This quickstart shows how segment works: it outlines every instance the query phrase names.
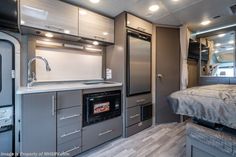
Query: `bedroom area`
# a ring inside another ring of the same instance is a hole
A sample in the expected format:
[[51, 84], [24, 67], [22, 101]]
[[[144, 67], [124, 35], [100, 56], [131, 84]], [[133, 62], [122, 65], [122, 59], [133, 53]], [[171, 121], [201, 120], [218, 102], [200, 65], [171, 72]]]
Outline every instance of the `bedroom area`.
[[236, 157], [236, 0], [63, 0], [0, 0], [0, 149], [0, 157]]

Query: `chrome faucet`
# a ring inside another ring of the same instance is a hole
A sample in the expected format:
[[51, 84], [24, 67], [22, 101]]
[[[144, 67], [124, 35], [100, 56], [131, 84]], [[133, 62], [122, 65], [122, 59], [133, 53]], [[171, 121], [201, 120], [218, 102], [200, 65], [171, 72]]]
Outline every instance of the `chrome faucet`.
[[44, 62], [46, 66], [46, 71], [51, 71], [50, 65], [49, 64], [46, 58], [44, 58], [40, 56], [35, 56], [35, 57], [29, 60], [28, 63], [28, 74], [27, 83], [27, 87], [31, 87], [36, 80], [37, 80], [35, 72], [31, 72], [31, 66], [32, 62], [36, 60], [36, 59], [40, 59], [40, 60], [44, 61]]

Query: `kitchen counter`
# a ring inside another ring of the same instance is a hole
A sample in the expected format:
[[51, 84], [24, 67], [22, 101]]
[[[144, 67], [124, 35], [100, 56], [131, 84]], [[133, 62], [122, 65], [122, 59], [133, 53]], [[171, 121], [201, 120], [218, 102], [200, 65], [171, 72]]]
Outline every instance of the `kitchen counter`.
[[34, 86], [27, 88], [29, 87], [21, 87], [17, 90], [16, 94], [20, 95], [23, 94], [28, 94], [39, 93], [48, 92], [61, 91], [72, 90], [89, 89], [103, 88], [116, 87], [122, 86], [122, 83], [115, 82], [111, 82], [103, 83], [104, 82], [98, 83], [89, 83], [79, 82], [75, 82], [73, 83], [52, 83], [44, 84], [32, 85]]

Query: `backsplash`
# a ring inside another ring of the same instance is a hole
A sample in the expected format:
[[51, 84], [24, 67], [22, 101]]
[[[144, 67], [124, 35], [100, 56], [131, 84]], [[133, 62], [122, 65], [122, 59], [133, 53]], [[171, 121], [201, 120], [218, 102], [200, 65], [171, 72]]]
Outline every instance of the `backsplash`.
[[37, 80], [37, 81], [41, 82], [48, 81], [69, 81], [92, 80], [98, 80], [102, 79], [103, 75], [103, 57], [102, 53], [88, 52], [83, 51], [85, 50], [76, 50], [64, 48], [56, 48], [58, 47], [53, 48], [37, 47], [35, 51], [35, 55], [37, 56], [41, 56], [47, 59], [51, 69], [49, 72], [45, 70], [45, 66], [43, 62], [41, 60], [37, 60], [35, 66], [36, 64], [35, 69]]

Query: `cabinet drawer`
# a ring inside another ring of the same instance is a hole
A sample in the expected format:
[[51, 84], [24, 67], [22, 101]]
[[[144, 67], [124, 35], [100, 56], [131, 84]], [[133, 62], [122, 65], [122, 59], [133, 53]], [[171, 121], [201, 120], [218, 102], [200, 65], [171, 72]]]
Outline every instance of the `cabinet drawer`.
[[82, 147], [82, 151], [84, 151], [99, 145], [103, 143], [118, 137], [122, 135], [122, 119], [121, 117], [117, 117], [117, 118], [112, 119], [96, 124], [83, 128], [82, 135], [82, 141], [83, 145]]
[[57, 143], [60, 144], [65, 143], [76, 138], [80, 138], [81, 136], [81, 125], [78, 123], [77, 123], [67, 126], [59, 128], [58, 127], [57, 134]]
[[126, 137], [128, 137], [137, 133], [151, 126], [152, 124], [152, 120], [150, 119], [151, 120], [144, 121], [137, 124], [131, 126], [127, 128], [126, 129]]
[[140, 122], [140, 112], [141, 114], [140, 109], [142, 107], [138, 106], [137, 107], [129, 108], [128, 108], [126, 112], [127, 112], [126, 126], [129, 126], [137, 123]]
[[58, 92], [57, 95], [57, 109], [70, 108], [68, 107], [81, 106], [82, 104], [82, 93], [79, 89], [78, 91], [68, 91]]
[[134, 29], [150, 34], [152, 34], [152, 23], [150, 23], [142, 19], [130, 14], [127, 14], [127, 26]]
[[78, 36], [78, 7], [60, 1], [46, 0], [21, 0], [20, 3], [20, 8], [21, 25], [52, 31], [61, 33], [70, 34]]
[[127, 108], [132, 107], [139, 105], [148, 104], [146, 103], [151, 103], [152, 101], [152, 95], [150, 94], [143, 94], [145, 95], [141, 95], [129, 97], [126, 98], [126, 104], [127, 104], [126, 106]]
[[57, 110], [57, 126], [60, 127], [61, 127], [77, 123], [81, 125], [82, 124], [81, 113], [82, 115], [81, 106], [77, 107], [74, 107], [66, 109]]
[[66, 157], [71, 157], [76, 155], [80, 153], [81, 151], [81, 140], [82, 139], [79, 138], [75, 139], [66, 143], [59, 145], [58, 144], [57, 151], [61, 153], [63, 152], [66, 153], [65, 156]]
[[109, 18], [93, 12], [82, 8], [79, 8], [79, 36], [91, 39], [108, 42], [110, 43], [114, 43], [114, 19]]

